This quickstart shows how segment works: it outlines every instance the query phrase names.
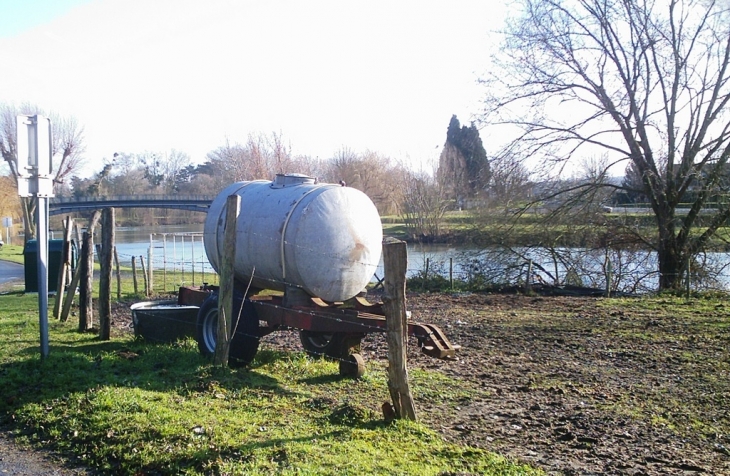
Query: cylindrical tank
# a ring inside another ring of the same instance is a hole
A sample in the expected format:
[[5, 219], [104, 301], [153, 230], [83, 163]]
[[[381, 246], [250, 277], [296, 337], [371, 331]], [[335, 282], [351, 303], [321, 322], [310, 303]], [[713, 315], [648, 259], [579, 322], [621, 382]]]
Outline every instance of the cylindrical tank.
[[204, 231], [204, 243], [207, 256], [214, 269], [219, 271], [222, 258], [227, 197], [234, 194], [241, 197], [241, 208], [236, 230], [235, 277], [247, 284], [253, 272], [253, 286], [257, 288], [283, 290], [290, 286], [301, 288], [308, 293], [328, 301], [341, 301], [353, 297], [365, 288], [372, 277], [380, 259], [382, 243], [382, 225], [376, 208], [367, 195], [355, 189], [333, 184], [318, 184], [313, 178], [298, 174], [278, 175], [274, 181], [237, 182], [227, 187], [213, 201], [207, 215]]

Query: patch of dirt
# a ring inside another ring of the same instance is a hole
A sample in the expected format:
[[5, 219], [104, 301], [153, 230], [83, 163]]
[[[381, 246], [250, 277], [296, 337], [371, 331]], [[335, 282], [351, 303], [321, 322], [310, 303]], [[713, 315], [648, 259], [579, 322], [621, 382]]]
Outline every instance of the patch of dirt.
[[61, 459], [51, 450], [24, 447], [19, 445], [7, 430], [0, 428], [0, 474], [4, 475], [23, 476], [88, 476], [95, 473]]
[[[419, 418], [453, 442], [480, 447], [539, 467], [551, 474], [689, 475], [694, 474], [730, 474], [730, 416], [728, 408], [730, 393], [730, 325], [730, 308], [720, 305], [712, 312], [694, 316], [690, 308], [681, 312], [682, 317], [661, 315], [654, 311], [612, 307], [610, 300], [574, 297], [537, 297], [491, 294], [411, 294], [408, 301], [413, 320], [439, 325], [454, 344], [462, 345], [455, 360], [437, 360], [420, 353], [414, 338], [408, 343], [408, 367], [438, 370], [460, 382], [473, 397], [445, 404], [439, 397], [415, 399]], [[362, 350], [367, 360], [387, 357], [387, 345], [381, 333], [365, 337]], [[265, 337], [265, 345], [302, 350], [295, 332], [281, 332]], [[128, 332], [131, 318], [127, 304], [115, 306], [113, 322], [119, 332]]]
[[409, 365], [436, 369], [479, 388], [476, 397], [447, 408], [435, 401], [417, 402], [422, 419], [441, 431], [447, 439], [488, 449], [536, 465], [553, 474], [730, 474], [730, 417], [726, 406], [729, 394], [727, 346], [730, 336], [726, 326], [710, 326], [711, 322], [730, 322], [730, 313], [724, 308], [695, 320], [656, 315], [650, 311], [629, 313], [612, 307], [609, 299], [481, 294], [450, 296], [421, 294], [408, 301], [416, 319], [439, 325], [454, 343], [462, 345], [456, 361], [431, 361], [409, 345]]

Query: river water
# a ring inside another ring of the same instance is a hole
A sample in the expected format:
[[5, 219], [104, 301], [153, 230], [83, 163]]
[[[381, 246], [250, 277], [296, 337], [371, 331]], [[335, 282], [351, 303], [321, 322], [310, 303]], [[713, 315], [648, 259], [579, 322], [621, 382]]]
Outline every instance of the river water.
[[[187, 272], [208, 273], [214, 272], [206, 256], [202, 240], [203, 225], [168, 225], [133, 227], [116, 227], [116, 244], [120, 262], [129, 265], [133, 256], [139, 261], [140, 256], [148, 262], [148, 250], [152, 247], [154, 269], [183, 270]], [[408, 276], [412, 276], [424, 270], [428, 259], [429, 264], [445, 261], [464, 252], [465, 248], [457, 248], [445, 245], [408, 245]], [[379, 277], [383, 277], [382, 257], [375, 274]], [[456, 272], [461, 272], [458, 262], [455, 266]]]
[[[423, 274], [427, 268], [429, 275], [438, 274], [467, 282], [481, 280], [486, 283], [495, 282], [517, 283], [527, 275], [528, 268], [532, 273], [532, 282], [541, 281], [549, 284], [566, 283], [603, 288], [609, 278], [614, 290], [633, 292], [649, 292], [657, 287], [656, 259], [653, 253], [646, 251], [633, 252], [571, 249], [543, 250], [531, 250], [519, 249], [506, 253], [502, 250], [486, 250], [473, 247], [458, 247], [446, 245], [408, 244], [407, 277]], [[154, 269], [189, 272], [188, 283], [194, 273], [199, 284], [206, 276], [212, 279], [214, 272], [207, 259], [202, 240], [203, 224], [136, 227], [118, 227], [116, 231], [117, 250], [122, 264], [129, 265], [133, 256], [143, 258], [147, 262], [151, 246]], [[707, 278], [700, 284], [698, 272], [695, 287], [702, 287], [727, 290], [730, 286], [730, 260], [727, 253], [709, 253], [701, 257], [703, 265], [716, 279]], [[382, 259], [373, 279], [384, 277]]]

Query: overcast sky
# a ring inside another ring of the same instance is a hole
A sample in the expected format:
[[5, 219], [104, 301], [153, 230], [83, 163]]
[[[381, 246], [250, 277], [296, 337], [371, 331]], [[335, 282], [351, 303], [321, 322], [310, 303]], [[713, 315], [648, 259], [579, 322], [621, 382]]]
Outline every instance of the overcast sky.
[[[117, 152], [166, 152], [173, 148], [188, 153], [196, 164], [226, 140], [244, 143], [249, 133], [282, 133], [294, 153], [327, 159], [344, 146], [358, 152], [373, 150], [403, 161], [416, 168], [429, 165], [439, 154], [452, 113], [467, 125], [478, 112], [484, 92], [476, 82], [485, 70], [494, 47], [494, 31], [501, 28], [504, 11], [501, 0], [393, 1], [95, 0], [0, 0], [0, 54], [4, 66], [0, 75], [0, 101], [18, 103], [28, 101], [49, 110], [76, 117], [84, 126], [90, 172], [100, 168], [101, 161]], [[489, 151], [489, 138], [481, 134]]]

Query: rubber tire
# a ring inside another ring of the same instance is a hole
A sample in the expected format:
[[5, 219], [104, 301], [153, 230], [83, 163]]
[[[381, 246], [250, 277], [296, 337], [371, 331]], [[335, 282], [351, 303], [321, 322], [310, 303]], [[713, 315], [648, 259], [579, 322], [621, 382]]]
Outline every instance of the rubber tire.
[[323, 356], [334, 359], [344, 358], [353, 353], [360, 352], [360, 344], [361, 336], [355, 336], [343, 333], [330, 333], [300, 330], [299, 334], [302, 346], [307, 354], [314, 358], [319, 358]]
[[[238, 316], [238, 312], [243, 304], [243, 308], [239, 322], [229, 350], [229, 367], [248, 365], [254, 358], [257, 352], [259, 343], [258, 328], [259, 324], [255, 306], [248, 300], [242, 301], [238, 296], [234, 301], [234, 316]], [[218, 294], [211, 294], [203, 303], [199, 310], [196, 328], [196, 335], [199, 351], [205, 356], [210, 357], [214, 356], [217, 337], [218, 301]]]

